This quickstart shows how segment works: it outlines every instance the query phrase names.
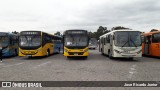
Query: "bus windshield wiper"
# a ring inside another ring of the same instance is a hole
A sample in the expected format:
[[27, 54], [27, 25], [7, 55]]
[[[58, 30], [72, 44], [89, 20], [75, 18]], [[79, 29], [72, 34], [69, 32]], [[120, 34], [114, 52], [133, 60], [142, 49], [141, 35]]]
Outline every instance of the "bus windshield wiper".
[[123, 47], [127, 44], [128, 40], [127, 40], [124, 45], [120, 46]]
[[130, 38], [130, 39], [134, 45], [136, 48], [137, 46], [134, 41]]

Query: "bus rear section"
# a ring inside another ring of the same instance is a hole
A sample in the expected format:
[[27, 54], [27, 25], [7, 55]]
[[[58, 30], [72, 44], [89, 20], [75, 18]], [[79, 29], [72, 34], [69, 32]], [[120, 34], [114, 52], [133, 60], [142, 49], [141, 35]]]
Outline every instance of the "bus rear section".
[[89, 39], [88, 34], [86, 30], [68, 30], [64, 32], [64, 38], [63, 36], [64, 40], [64, 51], [63, 49], [64, 53], [63, 51], [64, 56], [71, 57], [79, 57], [77, 56], [84, 57], [88, 57], [88, 53], [89, 55], [88, 51]]
[[59, 52], [63, 50], [63, 46], [62, 37], [60, 36], [53, 36], [54, 49], [54, 53], [59, 53], [57, 54], [61, 53]]
[[141, 34], [142, 44], [142, 54], [144, 55], [153, 56], [160, 57], [160, 31], [155, 31], [153, 32], [143, 33]]
[[101, 36], [100, 39], [100, 52], [103, 54], [105, 54], [109, 56], [110, 58], [115, 57], [127, 58], [140, 57], [142, 56], [142, 52], [141, 43], [140, 33], [139, 31], [125, 30], [114, 30], [116, 31], [112, 31], [106, 34]]
[[10, 56], [14, 56], [18, 55], [18, 35], [16, 34], [5, 32], [0, 32], [0, 45], [1, 45], [3, 49], [2, 54], [3, 52], [2, 56], [7, 56], [5, 57]]
[[53, 54], [54, 50], [53, 46], [54, 48], [54, 46], [52, 38], [53, 38], [52, 35], [39, 31], [23, 31], [20, 33], [19, 46], [19, 56], [26, 56], [30, 57], [41, 56], [48, 56], [52, 54]]
[[98, 43], [96, 39], [97, 38], [90, 38], [89, 43], [89, 49], [94, 49], [94, 50], [98, 47]]

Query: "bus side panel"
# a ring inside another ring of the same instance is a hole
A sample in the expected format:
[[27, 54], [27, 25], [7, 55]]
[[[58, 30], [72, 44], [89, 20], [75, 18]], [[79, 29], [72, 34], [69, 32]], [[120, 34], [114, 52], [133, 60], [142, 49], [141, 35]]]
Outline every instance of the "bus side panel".
[[61, 45], [63, 45], [59, 43], [55, 43], [54, 46], [54, 53], [58, 53], [61, 48]]
[[47, 51], [49, 51], [50, 54], [53, 54], [54, 49], [52, 48], [54, 47], [53, 43], [46, 43], [42, 48], [42, 54], [43, 56], [47, 55]]
[[142, 53], [144, 56], [144, 43], [142, 43]]
[[108, 51], [111, 47], [110, 48], [110, 43], [106, 43], [106, 45], [104, 45], [104, 54], [108, 55]]
[[150, 55], [155, 56], [160, 56], [160, 44], [158, 43], [152, 43], [149, 50], [150, 50]]
[[22, 56], [31, 56], [29, 55], [36, 56], [43, 56], [43, 52], [42, 54], [43, 50], [41, 46], [40, 48], [33, 50], [23, 50], [19, 48], [19, 54], [17, 55]]

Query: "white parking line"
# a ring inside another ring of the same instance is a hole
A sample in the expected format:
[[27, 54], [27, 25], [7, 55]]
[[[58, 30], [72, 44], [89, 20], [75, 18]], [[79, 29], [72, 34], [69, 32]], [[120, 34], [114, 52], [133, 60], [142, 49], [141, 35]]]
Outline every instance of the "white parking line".
[[51, 61], [49, 61], [38, 65], [32, 68], [37, 68], [45, 65], [51, 63]]
[[135, 70], [136, 66], [137, 65], [132, 65], [129, 71], [128, 79], [131, 79], [136, 72], [137, 74], [136, 68]]

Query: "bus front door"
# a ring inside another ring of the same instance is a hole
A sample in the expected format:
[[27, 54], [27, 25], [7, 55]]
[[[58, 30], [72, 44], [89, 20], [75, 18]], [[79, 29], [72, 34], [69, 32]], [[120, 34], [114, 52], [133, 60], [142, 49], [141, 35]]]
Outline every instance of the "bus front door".
[[146, 36], [145, 39], [144, 49], [144, 53], [145, 55], [149, 55], [150, 51], [149, 53], [150, 49], [149, 51], [151, 42], [151, 36]]

